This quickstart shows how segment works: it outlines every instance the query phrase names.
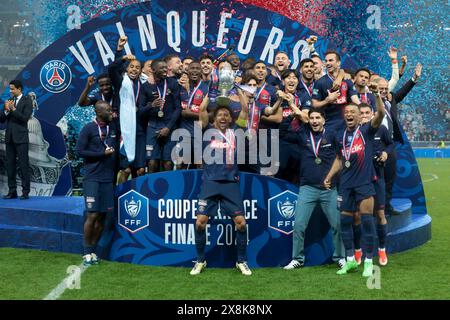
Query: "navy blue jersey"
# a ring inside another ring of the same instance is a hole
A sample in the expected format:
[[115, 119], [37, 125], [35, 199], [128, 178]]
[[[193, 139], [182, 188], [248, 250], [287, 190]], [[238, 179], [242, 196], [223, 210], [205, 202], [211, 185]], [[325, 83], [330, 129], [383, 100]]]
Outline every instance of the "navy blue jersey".
[[[331, 123], [336, 124], [340, 124], [337, 126], [343, 126], [344, 123], [343, 118], [344, 107], [351, 102], [351, 97], [358, 94], [354, 85], [351, 80], [343, 80], [340, 89], [340, 95], [335, 103], [324, 106], [326, 125]], [[315, 82], [314, 86], [312, 99], [315, 99], [319, 101], [323, 101], [328, 95], [328, 90], [332, 90], [331, 89], [333, 85], [333, 81], [331, 77], [327, 74]]]
[[303, 110], [308, 110], [312, 108], [312, 96], [314, 85], [314, 81], [312, 81], [312, 83], [308, 85], [300, 80], [298, 85], [297, 87], [297, 91], [300, 98], [302, 109]]
[[117, 143], [117, 128], [114, 122], [110, 122], [109, 127], [103, 127], [99, 129], [98, 125], [94, 122], [90, 122], [83, 127], [78, 138], [76, 149], [79, 156], [84, 158], [84, 174], [83, 172], [84, 181], [107, 182], [113, 182], [116, 158], [114, 154], [107, 156], [105, 154], [105, 150], [107, 146], [114, 148], [115, 152], [120, 152]]
[[[154, 84], [149, 84], [148, 90], [144, 90], [145, 94], [141, 104], [140, 113], [149, 120], [148, 126], [154, 129], [159, 129], [167, 127], [171, 130], [175, 129], [176, 125], [181, 113], [180, 92], [180, 86], [175, 78], [171, 77], [169, 78], [163, 79]], [[163, 117], [159, 117], [158, 112], [159, 114], [160, 109], [151, 106], [152, 102], [160, 96], [166, 100], [161, 111], [163, 112]], [[165, 87], [166, 88], [165, 95], [164, 92]]]
[[[180, 95], [181, 103], [181, 109], [184, 110], [190, 110], [190, 111], [198, 114], [200, 110], [200, 106], [203, 101], [204, 97], [208, 94], [209, 88], [208, 83], [202, 81], [196, 86], [191, 86], [189, 93], [184, 87], [181, 87]], [[180, 128], [187, 129], [193, 136], [194, 132], [194, 122], [195, 120], [188, 118], [181, 117]]]
[[248, 106], [248, 108], [247, 129], [251, 129], [258, 130], [259, 128], [261, 118], [264, 114], [265, 109], [268, 105], [262, 104], [258, 101], [255, 101], [254, 103]]
[[239, 171], [237, 163], [237, 155], [236, 140], [234, 134], [234, 128], [230, 129], [227, 129], [226, 133], [223, 133], [209, 124], [205, 127], [204, 138], [207, 133], [211, 140], [203, 141], [203, 179], [211, 181], [238, 181], [239, 177]]
[[373, 112], [374, 111], [375, 113], [376, 109], [376, 99], [374, 95], [370, 92], [366, 93], [362, 93], [364, 94], [359, 93], [358, 96], [360, 100], [361, 103], [365, 103], [371, 106]]
[[[298, 133], [298, 143], [300, 147], [301, 162], [300, 169], [300, 185], [304, 185], [323, 186], [324, 179], [330, 170], [333, 163], [339, 151], [338, 143], [335, 137], [335, 132], [330, 130], [325, 129], [323, 132], [313, 132], [308, 125], [302, 125], [300, 130]], [[317, 150], [317, 148], [320, 138], [321, 139], [317, 154], [321, 164], [316, 163], [316, 156], [313, 147], [314, 142]], [[332, 184], [334, 187], [335, 183], [335, 179], [333, 179]], [[313, 140], [310, 138], [312, 134]]]
[[255, 95], [255, 100], [259, 102], [261, 104], [267, 106], [272, 106], [275, 102], [277, 99], [276, 92], [276, 88], [267, 83], [265, 83], [260, 87], [258, 87], [256, 92]]
[[[282, 122], [280, 126], [287, 126], [289, 134], [290, 134], [298, 132], [300, 128], [301, 122], [299, 119], [293, 117], [294, 113], [286, 100], [283, 99], [281, 104], [280, 107], [282, 110], [282, 115], [283, 117]], [[299, 95], [296, 93], [294, 94], [295, 104], [300, 108], [298, 109], [302, 109]]]
[[[338, 132], [336, 139], [338, 139], [339, 148], [342, 159], [342, 172], [340, 180], [340, 185], [345, 188], [350, 188], [370, 183], [374, 180], [373, 155], [373, 151], [374, 139], [377, 128], [373, 128], [369, 122], [352, 131], [347, 131], [345, 139], [345, 149], [344, 151], [343, 140], [345, 129]], [[346, 161], [344, 152], [348, 152], [350, 151], [350, 158], [349, 156], [350, 167], [346, 167]], [[351, 150], [350, 149], [350, 145], [354, 136], [355, 136]]]
[[276, 77], [269, 73], [266, 78], [266, 82], [270, 85], [274, 87], [282, 88], [282, 81], [280, 77]]

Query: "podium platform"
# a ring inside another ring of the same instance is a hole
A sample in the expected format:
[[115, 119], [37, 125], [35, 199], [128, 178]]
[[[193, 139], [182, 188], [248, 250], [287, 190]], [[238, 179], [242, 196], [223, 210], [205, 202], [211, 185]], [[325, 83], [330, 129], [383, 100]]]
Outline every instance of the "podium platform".
[[[13, 247], [81, 254], [82, 250], [84, 214], [84, 204], [83, 197], [32, 197], [28, 200], [24, 201], [18, 199], [8, 200], [0, 200], [0, 247]], [[412, 214], [411, 203], [408, 199], [393, 199], [392, 203], [396, 214], [388, 217], [388, 253], [405, 251], [420, 246], [431, 239], [431, 217], [423, 214]], [[324, 248], [323, 244], [311, 243], [305, 247], [307, 256], [331, 254], [332, 250], [331, 235], [327, 233], [325, 241], [328, 247]], [[114, 229], [118, 227], [116, 223], [115, 228], [104, 233], [99, 246], [105, 251], [113, 236]], [[252, 260], [256, 261], [257, 257], [252, 257], [251, 241], [249, 247], [249, 264], [254, 266]], [[281, 265], [290, 258], [287, 254], [282, 260], [271, 263], [272, 266]], [[110, 259], [107, 252], [103, 252], [103, 258]], [[316, 265], [317, 263], [308, 264], [306, 265]], [[286, 252], [291, 251], [288, 247]]]

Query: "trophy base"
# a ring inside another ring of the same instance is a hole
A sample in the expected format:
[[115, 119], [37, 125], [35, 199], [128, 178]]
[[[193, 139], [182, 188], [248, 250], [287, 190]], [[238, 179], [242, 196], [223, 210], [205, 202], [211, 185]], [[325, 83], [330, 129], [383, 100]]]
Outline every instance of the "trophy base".
[[218, 106], [223, 106], [228, 107], [230, 104], [230, 98], [226, 96], [219, 96], [216, 98], [216, 102]]

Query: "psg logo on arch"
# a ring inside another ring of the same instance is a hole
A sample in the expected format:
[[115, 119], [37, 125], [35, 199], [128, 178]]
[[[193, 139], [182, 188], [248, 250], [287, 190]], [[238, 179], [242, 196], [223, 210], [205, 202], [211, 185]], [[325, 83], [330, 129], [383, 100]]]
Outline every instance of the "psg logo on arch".
[[67, 89], [70, 85], [72, 78], [72, 73], [69, 67], [65, 62], [58, 60], [51, 60], [42, 67], [40, 71], [40, 81], [42, 86], [48, 91], [52, 93], [60, 93]]

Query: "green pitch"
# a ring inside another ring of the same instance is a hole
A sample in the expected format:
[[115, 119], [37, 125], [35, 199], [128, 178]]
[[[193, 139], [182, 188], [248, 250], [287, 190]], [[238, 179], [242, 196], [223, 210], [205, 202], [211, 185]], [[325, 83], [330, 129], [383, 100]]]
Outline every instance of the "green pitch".
[[[450, 198], [449, 193], [450, 159], [419, 159], [419, 165], [426, 192], [428, 213], [432, 216], [432, 240], [423, 246], [401, 253], [390, 255], [388, 266], [381, 268], [380, 289], [369, 289], [366, 284], [367, 280], [361, 276], [362, 268], [357, 272], [344, 276], [336, 276], [336, 266], [332, 265], [299, 269], [288, 271], [277, 268], [254, 269], [251, 277], [242, 276], [236, 269], [218, 269], [208, 268], [198, 276], [189, 276], [189, 268], [159, 267], [152, 267], [102, 261], [100, 265], [90, 267], [82, 274], [78, 289], [66, 289], [59, 299], [200, 299], [280, 299], [450, 299], [450, 256], [447, 251], [450, 240]], [[44, 299], [67, 275], [67, 268], [71, 265], [80, 265], [81, 256], [31, 250], [0, 248], [0, 299]]]

